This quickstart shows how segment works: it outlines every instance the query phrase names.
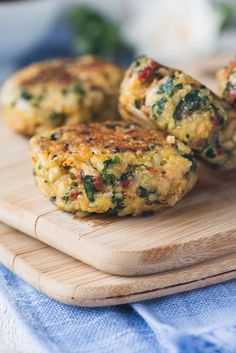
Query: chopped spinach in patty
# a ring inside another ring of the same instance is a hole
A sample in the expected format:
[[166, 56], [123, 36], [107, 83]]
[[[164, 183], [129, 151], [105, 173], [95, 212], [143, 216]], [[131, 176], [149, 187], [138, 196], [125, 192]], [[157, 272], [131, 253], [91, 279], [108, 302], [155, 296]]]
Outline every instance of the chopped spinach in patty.
[[20, 97], [25, 100], [31, 100], [33, 96], [31, 93], [24, 89], [22, 89], [20, 93]]
[[124, 208], [125, 208], [124, 201], [124, 199], [121, 195], [117, 194], [113, 194], [112, 198], [112, 202], [114, 205], [114, 207], [109, 209], [106, 214], [115, 215]]
[[69, 194], [65, 194], [62, 198], [62, 200], [64, 200], [66, 204], [69, 200], [70, 198], [70, 195]]
[[111, 158], [107, 160], [106, 159], [103, 163], [104, 167], [104, 170], [108, 169], [109, 167], [120, 162], [121, 161], [119, 157], [117, 156], [115, 156]]
[[128, 172], [127, 172], [121, 175], [120, 179], [122, 182], [126, 180], [130, 177], [132, 177], [133, 173], [130, 171]]
[[140, 109], [142, 104], [141, 105], [141, 100], [134, 99], [136, 100], [134, 100], [134, 105], [136, 109]]
[[185, 173], [185, 177], [187, 178], [193, 174], [191, 173], [195, 173], [197, 169], [197, 164], [192, 154], [183, 154], [183, 157], [187, 159], [191, 162], [191, 165], [188, 172]]
[[176, 90], [181, 89], [183, 88], [183, 84], [180, 83], [175, 85], [174, 82], [174, 78], [173, 76], [169, 76], [165, 82], [161, 85], [157, 91], [157, 93], [161, 93], [159, 94], [165, 93], [170, 97], [172, 97], [174, 94]]
[[177, 105], [173, 116], [175, 120], [180, 120], [185, 116], [191, 115], [193, 113], [200, 109], [205, 111], [207, 109], [209, 110], [211, 106], [209, 102], [209, 101], [208, 97], [204, 96], [202, 96], [201, 92], [198, 90], [193, 90], [185, 95], [185, 97], [181, 99]]
[[52, 112], [49, 117], [49, 119], [55, 126], [59, 126], [60, 125], [65, 121], [66, 117], [67, 116], [63, 113], [59, 112]]
[[89, 201], [93, 202], [95, 201], [94, 194], [95, 191], [93, 181], [93, 177], [88, 175], [86, 175], [82, 177], [82, 179], [85, 191], [87, 196], [89, 200]]
[[105, 185], [110, 185], [114, 184], [114, 183], [116, 179], [115, 175], [107, 172], [108, 171], [104, 171], [102, 174], [102, 179]]
[[165, 106], [166, 100], [167, 102], [166, 98], [163, 97], [155, 103], [152, 108], [154, 118], [156, 118], [164, 112]]
[[155, 193], [155, 191], [153, 190], [149, 190], [141, 186], [139, 187], [138, 187], [137, 191], [137, 195], [142, 198], [146, 198], [151, 194]]

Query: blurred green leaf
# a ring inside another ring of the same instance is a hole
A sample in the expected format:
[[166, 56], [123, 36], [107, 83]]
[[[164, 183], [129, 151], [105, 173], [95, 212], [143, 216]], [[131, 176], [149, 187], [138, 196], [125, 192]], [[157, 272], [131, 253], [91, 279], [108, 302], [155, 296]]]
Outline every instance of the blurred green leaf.
[[78, 52], [88, 53], [103, 56], [114, 55], [123, 51], [128, 52], [132, 51], [131, 47], [127, 45], [123, 39], [121, 33], [119, 25], [115, 23], [94, 9], [85, 5], [81, 5], [73, 8], [68, 18], [71, 26], [75, 34], [75, 47]]
[[228, 3], [222, 2], [221, 4], [221, 2], [217, 4], [217, 9], [219, 13], [221, 18], [220, 31], [222, 32], [226, 30], [229, 25], [231, 20], [233, 16], [234, 7]]

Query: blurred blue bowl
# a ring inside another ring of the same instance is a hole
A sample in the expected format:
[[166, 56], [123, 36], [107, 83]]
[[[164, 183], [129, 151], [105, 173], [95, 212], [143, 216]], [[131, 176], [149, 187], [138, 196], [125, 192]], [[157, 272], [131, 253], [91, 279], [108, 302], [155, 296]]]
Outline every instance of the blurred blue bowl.
[[62, 9], [62, 0], [19, 0], [17, 1], [0, 1], [0, 61], [1, 71], [5, 66], [5, 72], [9, 70], [6, 69], [15, 63], [18, 58], [32, 48], [46, 36]]

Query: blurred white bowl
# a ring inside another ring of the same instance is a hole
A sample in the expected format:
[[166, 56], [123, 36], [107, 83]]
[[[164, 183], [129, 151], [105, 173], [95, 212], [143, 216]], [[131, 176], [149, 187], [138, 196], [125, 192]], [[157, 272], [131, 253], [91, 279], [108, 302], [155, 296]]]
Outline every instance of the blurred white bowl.
[[55, 19], [57, 18], [61, 9], [61, 0], [22, 0], [20, 1], [8, 1], [0, 2], [0, 62], [14, 61], [18, 57], [26, 52], [38, 42], [46, 36]]

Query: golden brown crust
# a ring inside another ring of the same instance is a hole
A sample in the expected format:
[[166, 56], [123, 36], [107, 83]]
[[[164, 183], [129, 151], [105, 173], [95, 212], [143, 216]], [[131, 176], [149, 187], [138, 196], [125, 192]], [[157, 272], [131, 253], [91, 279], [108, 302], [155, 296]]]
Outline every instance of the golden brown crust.
[[5, 119], [7, 124], [18, 132], [28, 135], [50, 128], [54, 128], [61, 125], [93, 120], [98, 121], [118, 118], [117, 105], [119, 85], [123, 76], [123, 70], [110, 62], [98, 58], [93, 56], [84, 56], [84, 57], [73, 59], [57, 59], [33, 64], [18, 72], [5, 83], [3, 88], [1, 97]]
[[[48, 83], [49, 84], [54, 83], [67, 86], [78, 80], [79, 76], [91, 76], [97, 73], [106, 76], [107, 75], [106, 70], [109, 70], [113, 65], [110, 61], [105, 61], [97, 57], [93, 56], [86, 56], [79, 59], [57, 59], [34, 64], [23, 70], [21, 76], [19, 76], [18, 85], [25, 87], [31, 87], [40, 84]], [[24, 70], [31, 70], [31, 74], [28, 75], [28, 77], [24, 77]]]
[[82, 148], [90, 148], [97, 147], [101, 152], [110, 153], [120, 152], [119, 153], [131, 152], [135, 153], [148, 151], [156, 146], [166, 146], [167, 144], [165, 135], [160, 131], [153, 129], [140, 129], [138, 125], [128, 123], [124, 124], [120, 122], [113, 123], [111, 122], [106, 122], [102, 124], [95, 123], [91, 124], [81, 124], [65, 128], [63, 127], [52, 133], [49, 137], [49, 139], [42, 139], [41, 142], [42, 148], [45, 148], [49, 150], [54, 149], [55, 151], [66, 152], [65, 145], [69, 145], [73, 151], [79, 150]]

